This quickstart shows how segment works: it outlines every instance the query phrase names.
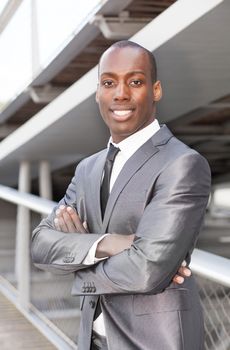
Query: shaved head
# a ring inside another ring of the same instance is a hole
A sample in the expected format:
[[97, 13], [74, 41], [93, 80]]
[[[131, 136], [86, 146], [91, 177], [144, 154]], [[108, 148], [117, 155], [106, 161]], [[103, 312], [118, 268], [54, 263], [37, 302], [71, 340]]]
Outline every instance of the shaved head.
[[149, 62], [150, 66], [151, 74], [151, 78], [153, 83], [156, 82], [157, 78], [157, 72], [156, 61], [154, 56], [153, 53], [140, 45], [134, 42], [128, 40], [124, 40], [116, 42], [107, 49], [102, 55], [100, 59], [98, 67], [100, 73], [100, 63], [105, 53], [106, 55], [107, 51], [117, 48], [133, 48], [139, 50], [140, 50], [145, 53], [148, 57]]

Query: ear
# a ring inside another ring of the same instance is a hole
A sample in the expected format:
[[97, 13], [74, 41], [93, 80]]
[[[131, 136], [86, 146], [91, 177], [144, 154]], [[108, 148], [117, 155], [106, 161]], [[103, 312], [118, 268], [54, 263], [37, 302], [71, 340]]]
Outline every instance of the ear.
[[153, 84], [153, 101], [157, 102], [158, 101], [161, 99], [162, 95], [162, 92], [161, 83], [159, 80], [157, 81]]

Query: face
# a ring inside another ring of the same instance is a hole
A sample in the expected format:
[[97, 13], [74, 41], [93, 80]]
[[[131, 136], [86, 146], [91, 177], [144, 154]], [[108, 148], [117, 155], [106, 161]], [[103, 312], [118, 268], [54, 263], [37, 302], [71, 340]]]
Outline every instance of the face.
[[153, 83], [151, 77], [151, 70], [148, 56], [145, 52], [138, 48], [128, 47], [124, 48], [111, 48], [106, 51], [101, 59], [99, 73], [99, 80], [96, 97], [96, 101], [98, 102], [101, 114], [104, 121], [110, 130], [111, 135], [114, 142], [118, 143], [149, 124], [155, 119], [155, 104], [161, 97], [161, 86], [159, 81]]

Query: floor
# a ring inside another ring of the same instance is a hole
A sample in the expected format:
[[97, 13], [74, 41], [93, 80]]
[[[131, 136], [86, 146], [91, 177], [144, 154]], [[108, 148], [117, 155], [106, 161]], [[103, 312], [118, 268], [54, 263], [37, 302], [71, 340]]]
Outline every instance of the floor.
[[0, 349], [3, 350], [27, 350], [55, 350], [56, 348], [18, 311], [16, 307], [12, 304], [0, 293]]

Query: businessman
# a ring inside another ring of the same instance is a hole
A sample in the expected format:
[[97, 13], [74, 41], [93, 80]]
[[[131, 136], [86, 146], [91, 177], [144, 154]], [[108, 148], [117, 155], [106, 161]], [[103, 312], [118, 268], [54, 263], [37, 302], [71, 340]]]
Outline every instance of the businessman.
[[184, 259], [188, 265], [203, 220], [210, 189], [210, 172], [208, 164], [204, 158], [174, 137], [165, 125], [160, 126], [156, 118], [156, 104], [162, 96], [161, 83], [157, 80], [155, 59], [151, 52], [136, 44], [128, 41], [114, 43], [102, 56], [99, 63], [99, 73], [96, 99], [103, 119], [110, 131], [111, 137], [108, 144], [108, 148], [84, 160], [77, 166], [75, 174], [65, 196], [47, 219], [43, 220], [33, 233], [32, 242], [32, 257], [35, 264], [40, 268], [59, 273], [75, 272], [75, 278], [72, 290], [72, 295], [81, 295], [81, 305], [82, 315], [78, 346], [80, 350], [100, 349], [119, 350], [203, 350], [203, 319], [196, 285], [193, 277], [185, 279], [182, 285], [179, 274], [184, 270], [180, 267]]

